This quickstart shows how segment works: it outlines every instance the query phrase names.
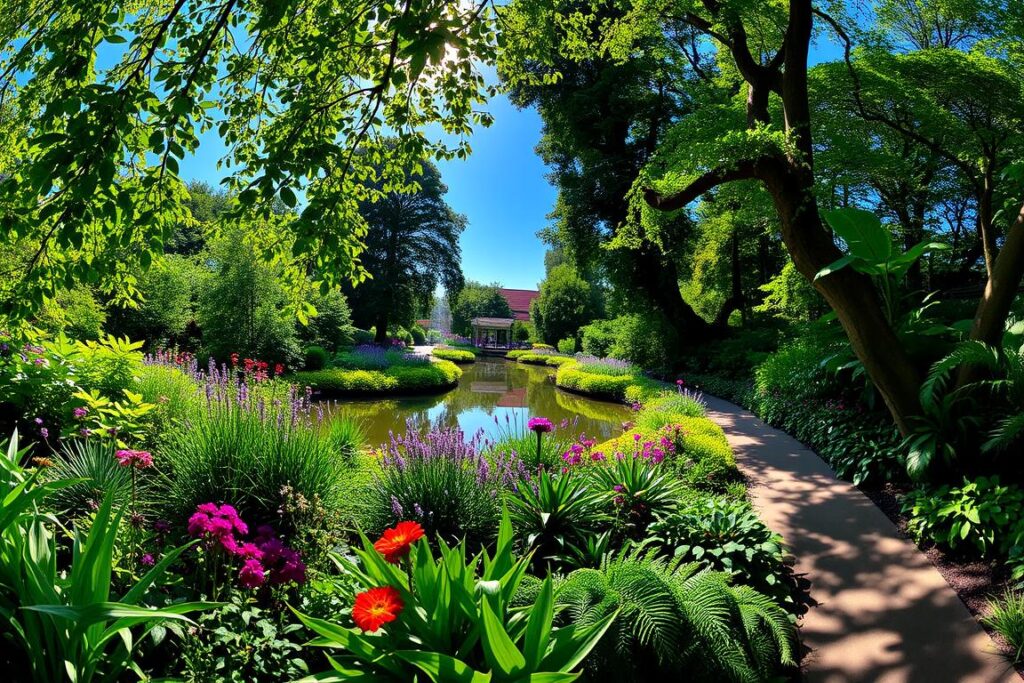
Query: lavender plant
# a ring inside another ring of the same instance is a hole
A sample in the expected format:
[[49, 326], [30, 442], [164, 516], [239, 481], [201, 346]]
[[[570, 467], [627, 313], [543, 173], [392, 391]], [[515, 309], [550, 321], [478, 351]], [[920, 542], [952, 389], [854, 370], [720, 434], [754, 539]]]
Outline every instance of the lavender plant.
[[425, 364], [430, 362], [430, 358], [424, 355], [405, 352], [403, 348], [387, 348], [380, 346], [367, 344], [358, 346], [352, 350], [336, 354], [329, 365], [333, 367], [364, 370], [381, 370], [396, 366], [412, 366]]
[[526, 465], [514, 452], [485, 454], [487, 447], [482, 430], [468, 439], [460, 429], [435, 426], [426, 431], [410, 421], [404, 434], [392, 434], [388, 443], [380, 446], [380, 471], [366, 494], [362, 519], [364, 529], [371, 537], [399, 521], [412, 520], [419, 522], [431, 537], [436, 534], [452, 544], [465, 537], [471, 549], [491, 541], [495, 531], [501, 492], [516, 488], [530, 478]]
[[611, 358], [601, 358], [587, 354], [579, 353], [575, 355], [578, 365], [578, 369], [584, 372], [612, 376], [630, 376], [642, 374], [640, 369], [627, 361]]

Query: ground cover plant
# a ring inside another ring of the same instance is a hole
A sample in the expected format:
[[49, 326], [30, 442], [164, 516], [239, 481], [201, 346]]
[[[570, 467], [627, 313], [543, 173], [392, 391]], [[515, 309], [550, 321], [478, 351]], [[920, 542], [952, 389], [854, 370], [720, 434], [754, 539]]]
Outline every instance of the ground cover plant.
[[458, 364], [471, 363], [476, 361], [476, 354], [468, 350], [456, 348], [435, 347], [432, 352], [433, 357], [454, 362]]

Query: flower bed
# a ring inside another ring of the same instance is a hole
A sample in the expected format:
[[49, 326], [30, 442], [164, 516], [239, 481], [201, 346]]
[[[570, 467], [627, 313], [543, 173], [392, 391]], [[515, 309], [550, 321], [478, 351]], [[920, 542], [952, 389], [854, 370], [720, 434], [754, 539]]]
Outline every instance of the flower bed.
[[565, 390], [599, 398], [630, 403], [637, 403], [666, 389], [668, 385], [662, 382], [645, 377], [639, 368], [620, 361], [582, 356], [561, 364], [556, 375], [556, 385]]
[[450, 361], [459, 364], [473, 363], [476, 359], [476, 354], [468, 350], [449, 348], [435, 348], [432, 352], [433, 356], [440, 359]]

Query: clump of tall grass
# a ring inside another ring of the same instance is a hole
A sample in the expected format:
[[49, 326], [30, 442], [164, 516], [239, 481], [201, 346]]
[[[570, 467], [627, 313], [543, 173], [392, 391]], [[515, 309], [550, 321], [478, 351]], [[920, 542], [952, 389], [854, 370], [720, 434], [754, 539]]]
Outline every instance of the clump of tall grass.
[[988, 601], [988, 616], [982, 618], [983, 623], [1001, 636], [1006, 642], [1010, 649], [1007, 658], [1016, 664], [1024, 660], [1024, 593], [1016, 590], [1008, 589], [1001, 598]]
[[326, 420], [322, 406], [310, 400], [310, 394], [287, 384], [283, 387], [251, 386], [233, 373], [216, 373], [205, 376], [200, 409], [167, 437], [163, 452], [169, 470], [162, 507], [171, 520], [184, 521], [200, 502], [231, 502], [246, 519], [258, 524], [272, 522], [288, 526], [290, 520], [282, 519], [280, 509], [284, 487], [310, 500], [317, 499], [330, 511], [342, 508], [342, 484], [354, 455], [363, 444], [362, 428], [351, 419], [335, 414]]
[[74, 483], [55, 490], [52, 496], [53, 506], [74, 518], [93, 513], [108, 494], [113, 500], [122, 501], [129, 495], [131, 487], [131, 474], [128, 468], [120, 466], [115, 455], [116, 446], [113, 440], [92, 438], [88, 439], [71, 439], [63, 442], [60, 452], [47, 472], [48, 479], [55, 481], [74, 481]]

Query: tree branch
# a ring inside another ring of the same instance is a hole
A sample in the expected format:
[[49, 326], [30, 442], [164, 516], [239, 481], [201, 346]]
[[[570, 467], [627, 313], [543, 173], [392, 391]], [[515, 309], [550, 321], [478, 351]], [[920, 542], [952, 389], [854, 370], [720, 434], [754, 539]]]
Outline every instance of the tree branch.
[[707, 192], [723, 184], [740, 180], [760, 179], [765, 173], [765, 166], [774, 160], [770, 157], [762, 157], [757, 159], [741, 161], [731, 168], [720, 168], [707, 172], [693, 181], [686, 187], [680, 191], [671, 195], [664, 196], [649, 188], [644, 190], [644, 197], [647, 204], [653, 208], [664, 211], [671, 211], [683, 208]]

